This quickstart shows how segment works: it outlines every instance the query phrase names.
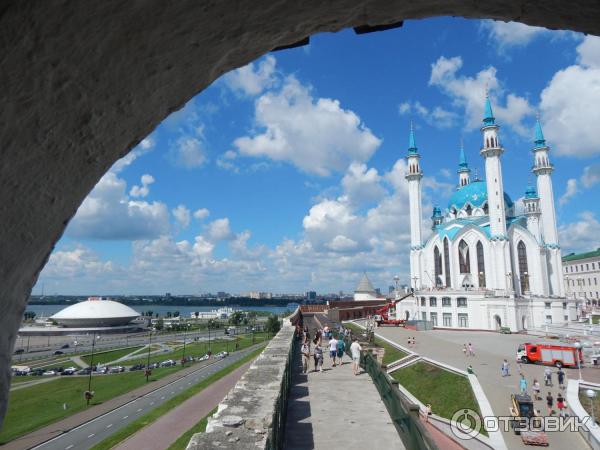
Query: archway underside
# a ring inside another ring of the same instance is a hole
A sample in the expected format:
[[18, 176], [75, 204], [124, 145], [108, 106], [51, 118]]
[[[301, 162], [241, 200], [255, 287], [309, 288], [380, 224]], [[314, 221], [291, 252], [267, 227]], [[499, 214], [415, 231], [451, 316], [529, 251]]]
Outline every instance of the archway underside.
[[5, 2], [0, 10], [0, 44], [3, 70], [0, 75], [0, 138], [2, 145], [0, 160], [0, 276], [0, 423], [6, 410], [11, 353], [30, 290], [56, 242], [83, 199], [109, 167], [147, 135], [170, 113], [178, 109], [222, 74], [247, 63], [276, 47], [296, 42], [316, 33], [366, 25], [375, 26], [442, 15], [510, 20], [557, 29], [567, 29], [600, 35], [600, 5], [595, 2], [551, 0], [476, 2], [464, 0], [443, 0], [397, 1], [385, 0], [293, 1], [241, 0], [236, 2], [196, 1], [163, 2], [159, 0], [83, 2], [68, 0], [60, 2], [26, 1]]

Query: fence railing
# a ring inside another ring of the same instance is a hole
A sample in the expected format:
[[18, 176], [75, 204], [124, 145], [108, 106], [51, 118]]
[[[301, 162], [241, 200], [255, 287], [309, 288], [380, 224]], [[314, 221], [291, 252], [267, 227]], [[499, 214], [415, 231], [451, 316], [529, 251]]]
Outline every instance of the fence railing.
[[[379, 364], [374, 356], [368, 351], [363, 351], [361, 354], [360, 364], [367, 372], [373, 381], [404, 445], [409, 450], [437, 450], [438, 448], [422, 425], [419, 420], [419, 407], [411, 403], [403, 397], [397, 386], [397, 382], [390, 377], [387, 373]], [[351, 340], [349, 336], [343, 338], [346, 353], [350, 354], [350, 350]]]
[[272, 426], [269, 432], [265, 448], [269, 450], [279, 450], [283, 448], [285, 440], [285, 430], [288, 405], [290, 389], [292, 384], [293, 366], [296, 355], [298, 351], [297, 335], [294, 331], [294, 336], [291, 342], [282, 380], [280, 391], [277, 399], [273, 417]]

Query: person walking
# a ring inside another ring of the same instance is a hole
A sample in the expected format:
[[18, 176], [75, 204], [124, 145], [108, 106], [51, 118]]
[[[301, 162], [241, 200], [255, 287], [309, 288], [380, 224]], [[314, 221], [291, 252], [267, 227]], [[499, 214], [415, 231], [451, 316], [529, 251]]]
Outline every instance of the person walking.
[[552, 372], [550, 368], [548, 367], [546, 367], [544, 372], [544, 376], [545, 386], [552, 386]]
[[322, 365], [323, 367], [323, 352], [321, 346], [318, 344], [316, 344], [314, 352], [316, 363], [315, 371], [317, 371], [322, 372], [323, 370]]
[[331, 336], [329, 343], [330, 358], [332, 359], [332, 367], [335, 367], [336, 365], [337, 351], [338, 341], [335, 337]]
[[503, 361], [501, 370], [503, 378], [504, 377], [509, 376], [509, 364], [507, 360], [505, 358]]
[[558, 369], [557, 374], [559, 389], [564, 390], [565, 386], [564, 387], [565, 373], [561, 368]]
[[527, 381], [523, 374], [521, 376], [519, 384], [519, 388], [521, 392], [521, 394], [526, 394], [527, 392]]
[[352, 363], [353, 371], [355, 376], [359, 374], [360, 372], [360, 353], [362, 350], [362, 348], [358, 342], [356, 337], [354, 337], [352, 343], [350, 347], [350, 351], [352, 356]]
[[468, 357], [468, 350], [466, 344], [463, 344], [463, 348], [462, 350], [465, 357]]
[[308, 370], [310, 355], [310, 341], [304, 341], [304, 342], [301, 346], [302, 362], [303, 374], [306, 374]]
[[341, 339], [339, 339], [337, 345], [337, 351], [338, 361], [340, 366], [343, 364], [342, 361], [345, 349], [345, 344], [343, 340]]
[[532, 388], [534, 395], [534, 400], [541, 400], [541, 398], [540, 394], [541, 388], [538, 380], [534, 378]]
[[548, 411], [548, 415], [550, 415], [550, 416], [554, 414], [553, 406], [554, 402], [551, 392], [548, 392], [548, 396], [547, 394], [546, 400]]
[[559, 392], [556, 400], [557, 406], [557, 408], [559, 412], [559, 416], [563, 417], [563, 416], [565, 413], [565, 407], [566, 409], [565, 401], [561, 393]]
[[473, 345], [470, 342], [468, 345], [469, 356], [475, 357], [475, 354]]
[[409, 348], [412, 346], [412, 338], [409, 336], [407, 339], [407, 344]]

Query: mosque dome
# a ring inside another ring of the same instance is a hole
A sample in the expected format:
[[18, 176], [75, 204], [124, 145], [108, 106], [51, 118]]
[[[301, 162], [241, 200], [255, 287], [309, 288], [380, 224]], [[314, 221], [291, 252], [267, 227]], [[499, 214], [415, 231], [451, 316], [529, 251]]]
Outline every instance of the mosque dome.
[[[454, 207], [457, 210], [462, 210], [468, 203], [474, 208], [482, 208], [488, 199], [487, 186], [486, 182], [482, 180], [476, 180], [460, 188], [452, 195], [448, 204], [448, 207], [451, 211]], [[513, 207], [513, 202], [509, 196], [504, 191], [504, 196], [505, 204], [507, 209]]]

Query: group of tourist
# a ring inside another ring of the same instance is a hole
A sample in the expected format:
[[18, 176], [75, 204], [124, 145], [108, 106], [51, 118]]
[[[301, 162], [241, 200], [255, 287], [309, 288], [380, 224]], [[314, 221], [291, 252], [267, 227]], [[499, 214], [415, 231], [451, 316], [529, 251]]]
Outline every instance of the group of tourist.
[[[314, 338], [311, 337], [308, 327], [304, 328], [302, 334], [302, 342], [300, 351], [302, 356], [302, 369], [304, 374], [308, 373], [311, 356], [313, 357], [314, 368], [313, 372], [323, 372], [323, 357], [322, 341], [323, 337], [328, 338], [327, 346], [329, 350], [329, 355], [332, 362], [332, 367], [341, 366], [343, 363], [343, 358], [346, 347], [343, 337], [351, 337], [351, 331], [340, 326], [339, 340], [334, 336], [332, 330], [327, 327], [314, 330]], [[362, 349], [356, 338], [352, 336], [352, 343], [349, 348], [351, 355], [354, 375], [360, 374], [360, 353]], [[314, 347], [311, 355], [311, 343]]]
[[[559, 392], [555, 399], [551, 391], [548, 391], [546, 398], [546, 404], [549, 415], [555, 415], [554, 405], [558, 410], [559, 415], [563, 416], [567, 415], [567, 403], [562, 394], [565, 388], [565, 373], [560, 366], [556, 372], [556, 376], [558, 383]], [[541, 390], [541, 386], [537, 378], [534, 378], [531, 387], [534, 401], [542, 401]], [[519, 380], [519, 390], [522, 395], [528, 395], [528, 382], [521, 370], [520, 363], [518, 369], [520, 377]], [[553, 387], [553, 373], [551, 367], [546, 367], [544, 371], [544, 379], [545, 387]], [[502, 377], [510, 376], [510, 365], [506, 359], [504, 359], [501, 366], [501, 373]]]

